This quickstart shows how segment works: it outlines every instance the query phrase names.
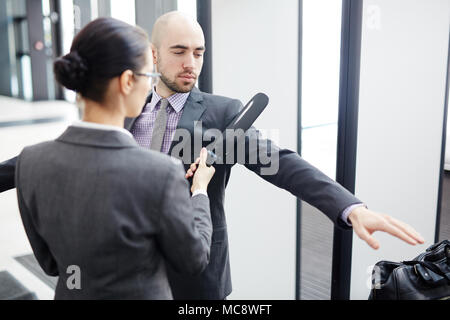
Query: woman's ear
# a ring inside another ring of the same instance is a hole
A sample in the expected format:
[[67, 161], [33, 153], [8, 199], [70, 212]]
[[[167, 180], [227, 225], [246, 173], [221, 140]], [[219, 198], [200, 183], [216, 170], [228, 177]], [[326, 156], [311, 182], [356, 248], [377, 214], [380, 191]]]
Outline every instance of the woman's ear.
[[126, 70], [120, 75], [119, 80], [119, 88], [120, 92], [126, 95], [130, 94], [133, 88], [134, 84], [134, 75], [132, 71], [130, 70]]

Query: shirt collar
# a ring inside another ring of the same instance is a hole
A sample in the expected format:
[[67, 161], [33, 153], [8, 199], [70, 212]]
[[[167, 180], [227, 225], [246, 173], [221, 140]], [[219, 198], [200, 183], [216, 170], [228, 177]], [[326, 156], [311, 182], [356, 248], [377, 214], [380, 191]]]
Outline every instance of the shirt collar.
[[132, 138], [133, 138], [132, 134], [127, 130], [123, 128], [111, 125], [102, 124], [98, 123], [82, 121], [77, 121], [72, 124], [72, 126], [85, 128], [101, 130], [112, 131], [116, 131], [121, 132], [127, 135]]
[[[174, 109], [176, 113], [179, 113], [183, 108], [190, 93], [191, 92], [186, 92], [188, 93], [176, 93], [168, 97], [167, 99], [172, 107]], [[153, 87], [151, 100], [148, 107], [151, 113], [162, 98], [156, 91], [156, 87]]]

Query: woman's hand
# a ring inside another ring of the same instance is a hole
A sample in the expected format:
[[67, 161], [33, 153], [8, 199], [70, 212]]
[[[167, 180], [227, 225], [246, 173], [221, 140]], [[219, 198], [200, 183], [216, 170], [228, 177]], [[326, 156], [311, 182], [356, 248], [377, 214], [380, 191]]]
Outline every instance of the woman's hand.
[[202, 148], [200, 153], [200, 157], [196, 159], [196, 161], [192, 164], [190, 168], [186, 174], [186, 178], [193, 177], [193, 183], [191, 188], [191, 192], [194, 192], [196, 190], [203, 190], [207, 191], [207, 187], [215, 172], [214, 166], [207, 166], [206, 164], [207, 156], [207, 152], [206, 148]]

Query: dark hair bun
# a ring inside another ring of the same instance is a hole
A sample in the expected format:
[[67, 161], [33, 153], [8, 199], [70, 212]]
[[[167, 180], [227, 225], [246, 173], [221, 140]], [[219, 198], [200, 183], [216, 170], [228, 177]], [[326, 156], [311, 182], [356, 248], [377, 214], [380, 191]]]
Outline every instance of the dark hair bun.
[[88, 67], [86, 61], [79, 55], [77, 51], [73, 51], [68, 54], [64, 56], [57, 59], [54, 63], [54, 70], [55, 76], [58, 82], [62, 85], [68, 89], [80, 92], [82, 91], [86, 83], [88, 71]]

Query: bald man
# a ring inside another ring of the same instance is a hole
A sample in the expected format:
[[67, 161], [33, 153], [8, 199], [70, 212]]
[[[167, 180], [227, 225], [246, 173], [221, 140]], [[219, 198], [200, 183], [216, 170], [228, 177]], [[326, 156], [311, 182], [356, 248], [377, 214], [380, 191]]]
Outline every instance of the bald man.
[[[179, 132], [187, 132], [193, 136], [195, 122], [202, 121], [203, 128], [223, 131], [243, 107], [241, 102], [237, 100], [201, 92], [194, 86], [202, 68], [205, 43], [203, 32], [197, 21], [177, 11], [162, 15], [155, 23], [152, 34], [153, 62], [161, 76], [145, 103], [141, 114], [138, 118], [126, 120], [125, 126], [133, 135], [138, 143], [145, 148], [154, 148], [154, 137], [161, 137], [159, 132], [162, 126], [164, 130], [161, 145], [156, 147], [163, 152], [177, 157], [181, 155], [173, 152], [178, 142], [175, 138]], [[421, 236], [410, 226], [387, 215], [374, 212], [368, 209], [347, 190], [305, 161], [296, 152], [278, 148], [272, 141], [263, 139], [255, 128], [251, 128], [245, 135], [245, 159], [257, 159], [257, 163], [244, 163], [245, 167], [259, 175], [265, 180], [289, 192], [319, 209], [339, 227], [345, 229], [353, 228], [356, 234], [373, 248], [378, 249], [379, 243], [371, 234], [376, 231], [384, 231], [413, 245], [424, 242]], [[208, 187], [213, 228], [212, 243], [209, 266], [198, 276], [179, 275], [167, 265], [169, 279], [175, 299], [225, 299], [232, 291], [230, 272], [228, 240], [224, 206], [225, 189], [234, 163], [214, 164], [216, 172]], [[15, 187], [11, 181], [14, 171], [15, 159], [10, 159], [0, 167], [0, 191]], [[279, 169], [275, 174], [263, 174], [263, 169], [268, 166], [259, 158], [262, 153], [255, 154], [255, 148], [248, 148], [256, 145], [262, 150], [279, 156], [275, 160]], [[190, 148], [189, 161], [185, 161], [186, 179], [191, 177], [197, 166], [194, 149]], [[165, 113], [159, 113], [163, 103]], [[163, 118], [164, 126], [159, 122]], [[188, 153], [188, 147], [182, 151]]]
[[[186, 130], [193, 133], [195, 121], [201, 121], [205, 129], [217, 129], [222, 132], [243, 106], [240, 101], [201, 92], [194, 85], [202, 69], [205, 44], [203, 32], [199, 24], [190, 17], [175, 11], [161, 16], [155, 23], [152, 34], [153, 61], [161, 76], [148, 99], [140, 117], [130, 120], [126, 125], [143, 147], [149, 147], [153, 127], [147, 125], [156, 115], [161, 98], [168, 98], [172, 107], [168, 111], [168, 126], [161, 151], [176, 156], [172, 151], [177, 141], [173, 140], [175, 130]], [[365, 208], [360, 201], [341, 186], [303, 160], [298, 154], [288, 150], [280, 149], [271, 142], [261, 138], [256, 129], [252, 128], [246, 135], [246, 159], [249, 159], [251, 140], [256, 141], [260, 149], [266, 149], [269, 145], [271, 152], [279, 154], [279, 171], [272, 175], [261, 175], [261, 169], [265, 166], [259, 160], [257, 164], [244, 164], [247, 168], [253, 171], [269, 182], [288, 191], [318, 208], [339, 226], [345, 229], [353, 227], [356, 233], [372, 247], [376, 249], [380, 244], [370, 235], [377, 230], [388, 232], [412, 244], [423, 243], [423, 239], [409, 226], [386, 215], [377, 214]], [[208, 188], [213, 225], [213, 240], [209, 267], [200, 275], [195, 277], [179, 275], [169, 268], [169, 276], [175, 299], [224, 299], [231, 291], [231, 286], [227, 231], [223, 200], [227, 184], [233, 164], [216, 165], [216, 173]], [[196, 162], [191, 165], [185, 163], [188, 178], [192, 176], [196, 168]], [[195, 152], [191, 154], [192, 161]]]

